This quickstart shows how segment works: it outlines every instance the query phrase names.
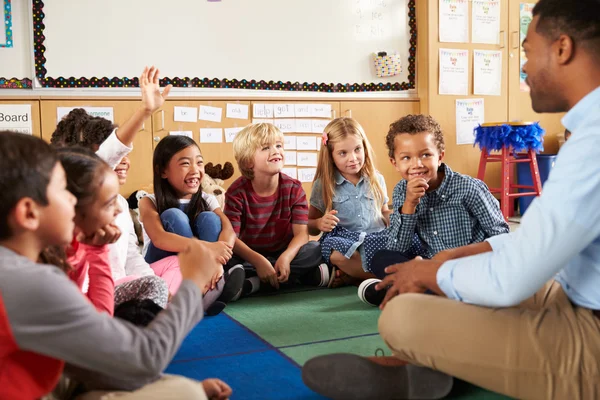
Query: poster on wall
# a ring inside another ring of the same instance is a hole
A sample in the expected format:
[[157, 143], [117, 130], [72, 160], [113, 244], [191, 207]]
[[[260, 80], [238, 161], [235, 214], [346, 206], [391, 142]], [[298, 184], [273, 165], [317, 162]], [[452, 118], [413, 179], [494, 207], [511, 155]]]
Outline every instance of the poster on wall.
[[4, 28], [0, 27], [0, 48], [13, 48], [12, 23], [11, 0], [0, 0], [0, 4], [2, 5], [2, 9], [0, 12], [3, 27]]
[[460, 100], [456, 100], [456, 138], [457, 144], [473, 144], [475, 139], [474, 130], [478, 125], [484, 123], [484, 99], [464, 99]]
[[466, 43], [469, 41], [468, 32], [468, 4], [467, 0], [439, 0], [439, 42], [445, 42]]
[[439, 85], [439, 95], [468, 95], [468, 50], [454, 49], [439, 49], [440, 70]]
[[472, 5], [472, 43], [493, 44], [499, 44], [500, 22], [500, 2], [492, 0], [473, 0]]
[[486, 95], [501, 96], [502, 65], [502, 51], [496, 51], [474, 50], [473, 60], [474, 70], [474, 84], [473, 93], [476, 95]]
[[2, 104], [0, 107], [0, 131], [9, 130], [32, 135], [32, 112], [30, 104]]
[[520, 76], [520, 90], [524, 92], [529, 92], [529, 88], [526, 82], [527, 75], [522, 71], [522, 66], [527, 62], [526, 56], [524, 52], [522, 44], [526, 36], [529, 24], [531, 23], [533, 17], [532, 13], [535, 3], [520, 3], [520, 18], [519, 22], [520, 26], [520, 52], [519, 50], [520, 58], [520, 66], [519, 70]]
[[77, 108], [81, 108], [85, 110], [88, 114], [94, 117], [101, 117], [106, 119], [114, 123], [114, 114], [113, 107], [57, 107], [57, 123], [61, 121], [63, 117], [70, 113], [73, 109]]

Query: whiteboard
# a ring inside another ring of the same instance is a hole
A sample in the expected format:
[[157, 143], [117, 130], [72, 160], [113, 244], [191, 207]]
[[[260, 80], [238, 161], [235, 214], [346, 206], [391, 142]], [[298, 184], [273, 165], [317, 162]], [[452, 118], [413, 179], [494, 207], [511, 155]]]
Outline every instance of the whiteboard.
[[[151, 2], [144, 0], [53, 0], [44, 2], [43, 11], [45, 62], [36, 62], [39, 77], [41, 68], [45, 68], [43, 77], [125, 78], [137, 77], [145, 65], [158, 65], [164, 78], [205, 78], [221, 80], [255, 80], [326, 84], [397, 83], [409, 81], [409, 63], [411, 30], [409, 22], [409, 0], [224, 0], [218, 1], [196, 0], [173, 0], [166, 2]], [[402, 56], [402, 72], [394, 77], [376, 78], [372, 55], [378, 51], [397, 52]]]

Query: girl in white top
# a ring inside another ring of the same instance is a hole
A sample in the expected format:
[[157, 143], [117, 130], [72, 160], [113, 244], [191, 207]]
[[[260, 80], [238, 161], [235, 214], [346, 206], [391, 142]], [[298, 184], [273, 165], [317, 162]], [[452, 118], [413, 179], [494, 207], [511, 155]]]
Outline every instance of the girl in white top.
[[[194, 237], [203, 241], [217, 254], [219, 263], [223, 265], [230, 260], [236, 236], [229, 220], [222, 211], [215, 196], [201, 192], [200, 183], [204, 175], [204, 164], [200, 149], [193, 139], [183, 136], [167, 136], [161, 140], [155, 149], [153, 157], [154, 185], [154, 195], [149, 195], [139, 200], [140, 220], [143, 225], [145, 241], [145, 260], [149, 263], [153, 263], [184, 250], [189, 246], [189, 241]], [[219, 301], [226, 303], [237, 297], [242, 288], [245, 275], [242, 265], [230, 269], [224, 287], [222, 278], [224, 273], [222, 268], [214, 275], [209, 287], [205, 288], [206, 297], [212, 297], [210, 291], [224, 291]]]

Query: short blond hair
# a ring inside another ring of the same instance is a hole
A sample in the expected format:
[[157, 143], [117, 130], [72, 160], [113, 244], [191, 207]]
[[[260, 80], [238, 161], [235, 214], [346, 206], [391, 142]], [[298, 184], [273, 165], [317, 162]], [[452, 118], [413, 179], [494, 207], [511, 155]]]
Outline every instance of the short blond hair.
[[254, 179], [253, 167], [249, 167], [253, 162], [255, 152], [264, 145], [274, 143], [278, 140], [282, 142], [285, 140], [283, 134], [275, 125], [268, 123], [252, 124], [247, 126], [237, 134], [233, 141], [233, 153], [241, 173], [245, 177], [251, 180]]

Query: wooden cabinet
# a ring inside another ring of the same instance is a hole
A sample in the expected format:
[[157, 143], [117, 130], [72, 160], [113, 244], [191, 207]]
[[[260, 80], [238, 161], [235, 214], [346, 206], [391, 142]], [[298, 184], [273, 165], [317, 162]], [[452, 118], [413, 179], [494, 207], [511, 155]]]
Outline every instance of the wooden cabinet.
[[40, 100], [15, 99], [0, 99], [0, 105], [18, 105], [27, 104], [31, 106], [32, 128], [32, 133], [34, 136], [41, 137], [40, 116]]
[[[57, 107], [113, 107], [114, 113], [114, 124], [121, 125], [136, 111], [140, 104], [140, 101], [128, 100], [45, 100], [41, 101], [41, 137], [49, 142], [57, 124]], [[141, 131], [136, 135], [133, 145], [133, 150], [129, 155], [131, 166], [126, 184], [120, 188], [120, 193], [127, 198], [132, 192], [141, 188], [146, 188], [152, 184], [152, 169], [151, 164], [153, 151], [152, 142], [152, 122], [149, 118], [145, 123]]]
[[391, 205], [393, 188], [400, 179], [400, 177], [398, 173], [390, 162], [385, 142], [385, 138], [388, 132], [391, 123], [408, 114], [418, 114], [420, 110], [419, 100], [407, 100], [405, 101], [349, 101], [341, 103], [341, 112], [343, 116], [348, 116], [357, 120], [363, 126], [375, 154], [375, 165], [377, 169], [384, 177]]

